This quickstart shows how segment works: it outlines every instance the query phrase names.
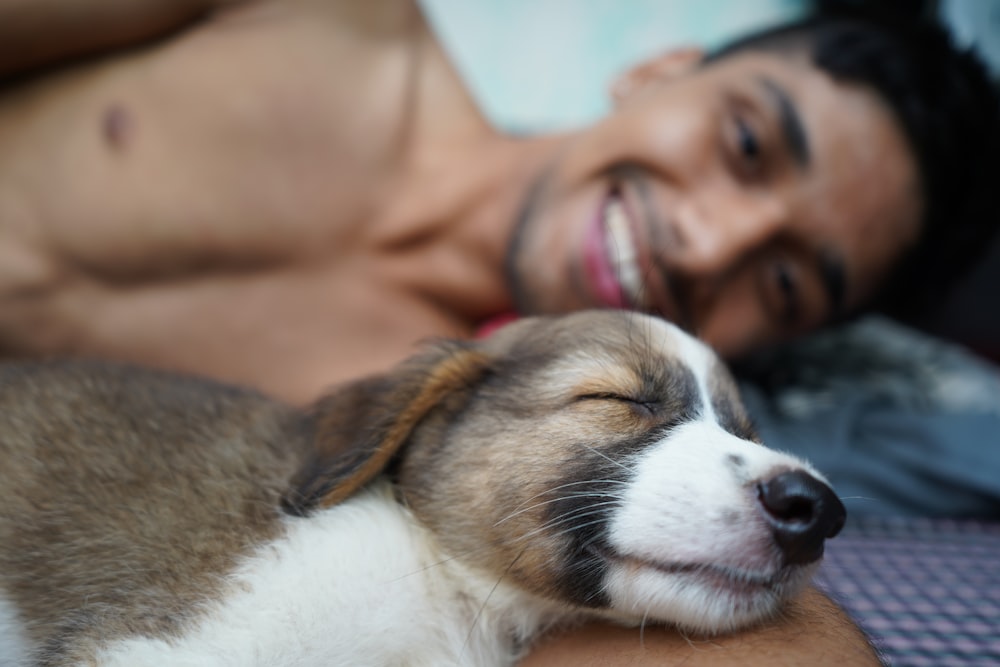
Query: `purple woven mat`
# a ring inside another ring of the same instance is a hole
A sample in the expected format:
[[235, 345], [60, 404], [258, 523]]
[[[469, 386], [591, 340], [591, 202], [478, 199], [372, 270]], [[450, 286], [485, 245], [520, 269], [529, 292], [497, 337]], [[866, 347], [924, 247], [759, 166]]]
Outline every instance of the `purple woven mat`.
[[826, 558], [816, 582], [852, 614], [869, 633], [893, 667], [1000, 665], [1000, 523], [901, 519], [868, 519], [852, 521], [842, 534], [828, 544]]

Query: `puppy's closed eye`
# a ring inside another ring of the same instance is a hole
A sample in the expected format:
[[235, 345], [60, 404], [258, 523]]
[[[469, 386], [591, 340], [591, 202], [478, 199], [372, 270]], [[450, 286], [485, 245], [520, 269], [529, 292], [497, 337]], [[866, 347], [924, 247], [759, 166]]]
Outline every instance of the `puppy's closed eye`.
[[606, 401], [620, 403], [628, 407], [643, 416], [653, 417], [661, 411], [663, 405], [661, 401], [655, 398], [611, 392], [598, 392], [578, 396], [575, 400], [582, 401]]

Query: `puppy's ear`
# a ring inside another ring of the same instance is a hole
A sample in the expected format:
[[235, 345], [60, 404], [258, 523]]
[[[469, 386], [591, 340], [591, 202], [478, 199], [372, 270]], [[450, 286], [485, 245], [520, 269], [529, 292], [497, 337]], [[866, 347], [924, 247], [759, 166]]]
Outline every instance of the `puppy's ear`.
[[445, 398], [474, 385], [488, 367], [488, 356], [471, 344], [454, 343], [437, 347], [402, 364], [388, 373], [347, 384], [319, 401], [313, 408], [314, 438], [312, 451], [307, 454], [305, 464], [292, 479], [290, 488], [281, 501], [285, 510], [296, 515], [303, 515], [313, 508], [331, 506], [344, 500], [385, 469], [425, 416]]

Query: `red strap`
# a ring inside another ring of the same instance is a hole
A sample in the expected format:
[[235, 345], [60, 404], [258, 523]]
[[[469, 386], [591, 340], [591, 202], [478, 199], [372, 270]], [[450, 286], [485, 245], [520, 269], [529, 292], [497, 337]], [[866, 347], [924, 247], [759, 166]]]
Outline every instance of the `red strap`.
[[490, 318], [483, 322], [478, 328], [475, 334], [476, 338], [485, 338], [492, 334], [493, 332], [507, 324], [519, 319], [519, 315], [514, 312], [505, 312]]

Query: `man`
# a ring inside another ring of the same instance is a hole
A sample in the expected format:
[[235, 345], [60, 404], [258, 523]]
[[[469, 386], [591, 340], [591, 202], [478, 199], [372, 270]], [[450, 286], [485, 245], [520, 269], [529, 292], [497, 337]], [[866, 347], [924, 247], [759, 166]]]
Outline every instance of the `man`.
[[[409, 354], [427, 336], [473, 336], [483, 323], [505, 312], [560, 312], [594, 305], [653, 310], [690, 328], [731, 358], [846, 316], [876, 301], [891, 274], [930, 238], [927, 165], [907, 126], [869, 86], [833, 77], [811, 63], [805, 42], [784, 41], [779, 52], [750, 46], [706, 64], [694, 50], [675, 53], [642, 64], [617, 82], [618, 110], [593, 128], [561, 135], [518, 139], [502, 135], [487, 124], [415, 6], [404, 0], [364, 3], [311, 0], [91, 2], [83, 16], [74, 1], [16, 3], [0, 10], [0, 71], [11, 79], [0, 100], [0, 349], [5, 355], [84, 354], [138, 361], [257, 386], [293, 402], [305, 402], [336, 381], [380, 370]], [[533, 657], [543, 664], [655, 660], [667, 655], [686, 664], [825, 664], [872, 661], [860, 634], [820, 596], [811, 592], [783, 618], [768, 627], [706, 645], [647, 629], [644, 646], [632, 631], [609, 629], [556, 642]]]

